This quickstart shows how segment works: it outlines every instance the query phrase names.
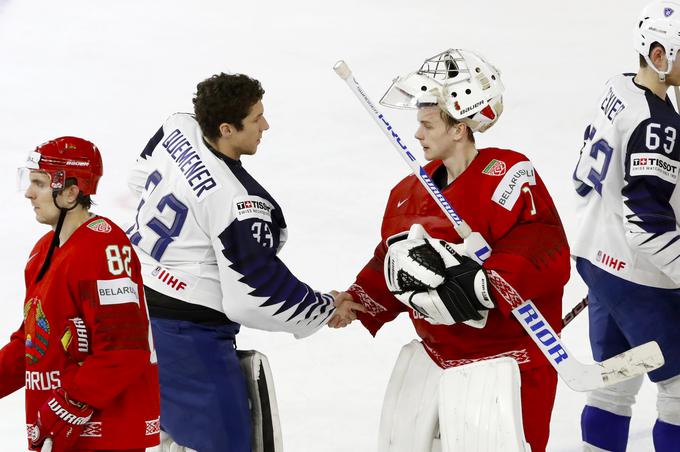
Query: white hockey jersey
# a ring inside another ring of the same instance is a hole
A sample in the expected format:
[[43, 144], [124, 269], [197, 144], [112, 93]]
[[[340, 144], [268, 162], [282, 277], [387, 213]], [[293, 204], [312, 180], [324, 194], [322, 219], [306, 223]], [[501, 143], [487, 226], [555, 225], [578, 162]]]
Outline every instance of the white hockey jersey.
[[680, 117], [668, 99], [663, 100], [647, 89], [635, 83], [632, 73], [613, 77], [608, 83], [594, 119], [586, 128], [581, 155], [573, 176], [579, 200], [577, 209], [578, 227], [572, 242], [572, 253], [587, 260], [614, 275], [635, 283], [662, 288], [680, 288], [680, 228], [678, 224], [680, 209], [680, 195], [677, 185], [680, 166]]
[[208, 307], [225, 314], [230, 320], [253, 328], [294, 333], [298, 337], [309, 335], [327, 322], [334, 309], [332, 296], [317, 292], [296, 278], [276, 255], [286, 241], [287, 232], [285, 220], [280, 207], [265, 189], [247, 173], [240, 162], [221, 155], [209, 148], [204, 141], [199, 125], [190, 114], [179, 113], [171, 116], [150, 141], [138, 159], [129, 179], [129, 186], [141, 197], [134, 225], [127, 232], [141, 260], [145, 285], [162, 294], [187, 302]]

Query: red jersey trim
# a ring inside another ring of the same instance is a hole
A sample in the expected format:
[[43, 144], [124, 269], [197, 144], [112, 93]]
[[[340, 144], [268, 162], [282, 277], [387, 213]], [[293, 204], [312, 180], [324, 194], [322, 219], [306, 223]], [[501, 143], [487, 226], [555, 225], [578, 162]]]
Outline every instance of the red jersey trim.
[[513, 309], [524, 303], [523, 299], [513, 287], [506, 281], [494, 270], [487, 270], [487, 277], [492, 286], [496, 291], [511, 307]]
[[440, 367], [444, 369], [461, 366], [481, 361], [505, 357], [509, 357], [515, 360], [518, 364], [525, 364], [530, 362], [530, 355], [526, 349], [509, 351], [486, 357], [459, 359], [446, 359], [439, 354], [436, 350], [430, 347], [427, 343], [423, 342], [423, 345], [429, 354], [437, 364]]
[[102, 437], [102, 424], [101, 420], [96, 422], [90, 422], [86, 423], [83, 431], [80, 435], [80, 437]]
[[369, 315], [375, 316], [382, 312], [386, 312], [387, 308], [377, 302], [368, 295], [360, 285], [354, 284], [347, 290], [358, 295], [359, 299], [358, 301], [367, 308]]
[[161, 430], [160, 427], [160, 422], [159, 418], [157, 418], [153, 420], [149, 420], [145, 421], [145, 434], [146, 436], [155, 435], [159, 434]]

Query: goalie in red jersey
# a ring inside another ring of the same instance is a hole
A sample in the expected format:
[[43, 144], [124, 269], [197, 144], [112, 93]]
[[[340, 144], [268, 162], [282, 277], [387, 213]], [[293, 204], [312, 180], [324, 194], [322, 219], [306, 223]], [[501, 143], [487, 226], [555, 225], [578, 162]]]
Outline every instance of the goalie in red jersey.
[[[459, 215], [488, 242], [493, 252], [482, 266], [461, 251], [462, 239], [414, 174], [405, 178], [392, 189], [383, 218], [380, 243], [352, 286], [341, 298], [360, 302], [368, 311], [357, 316], [372, 335], [402, 312], [408, 313], [421, 340], [404, 346], [386, 392], [380, 428], [379, 452], [420, 452], [460, 450], [502, 450], [510, 451], [545, 450], [558, 375], [510, 311], [518, 305], [517, 295], [533, 301], [556, 331], [560, 331], [562, 290], [569, 277], [569, 250], [562, 224], [549, 193], [529, 160], [517, 151], [495, 148], [476, 149], [474, 134], [492, 127], [501, 115], [503, 87], [498, 70], [474, 52], [453, 48], [426, 60], [419, 71], [397, 78], [380, 102], [384, 105], [400, 108], [417, 108], [418, 129], [415, 134], [429, 163], [424, 169]], [[331, 322], [331, 326], [342, 326], [351, 320], [352, 315]]]
[[125, 233], [107, 218], [90, 213], [91, 199], [102, 173], [102, 163], [99, 151], [93, 143], [76, 137], [61, 137], [38, 146], [29, 156], [26, 168], [20, 168], [20, 177], [38, 222], [53, 228], [36, 243], [29, 256], [25, 271], [26, 292], [23, 323], [0, 352], [0, 398], [26, 386], [26, 414], [28, 441], [31, 450], [41, 450], [46, 443], [51, 443], [53, 452], [109, 450], [139, 452], [159, 443], [159, 395], [157, 369], [144, 296], [139, 262]]

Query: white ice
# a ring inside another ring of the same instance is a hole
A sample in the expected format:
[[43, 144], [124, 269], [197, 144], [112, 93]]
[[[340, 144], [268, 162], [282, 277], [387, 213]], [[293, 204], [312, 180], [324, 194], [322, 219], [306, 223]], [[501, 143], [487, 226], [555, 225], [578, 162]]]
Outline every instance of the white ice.
[[[15, 173], [28, 151], [47, 139], [70, 134], [91, 139], [102, 149], [105, 167], [95, 210], [125, 225], [133, 218], [135, 203], [124, 178], [143, 146], [171, 112], [192, 110], [191, 98], [197, 82], [217, 72], [243, 72], [260, 79], [266, 89], [265, 108], [270, 125], [256, 156], [243, 159], [246, 167], [283, 205], [291, 237], [281, 256], [298, 276], [319, 290], [346, 289], [371, 254], [379, 236], [380, 221], [389, 188], [409, 171], [331, 67], [344, 58], [376, 102], [396, 75], [415, 70], [425, 58], [452, 46], [476, 49], [499, 67], [506, 87], [505, 112], [496, 127], [477, 138], [479, 146], [507, 147], [527, 154], [549, 186], [568, 232], [573, 227], [571, 174], [577, 158], [584, 129], [608, 77], [637, 69], [637, 57], [632, 47], [632, 29], [644, 0], [501, 1], [405, 0], [289, 1], [71, 0], [0, 0], [0, 148], [4, 160], [0, 168], [0, 188], [5, 193], [0, 210], [0, 286], [4, 288], [0, 311], [0, 335], [5, 338], [22, 322], [23, 268], [32, 245], [47, 229], [35, 222], [27, 201], [15, 189]], [[372, 339], [358, 323], [340, 331], [325, 330], [300, 342], [288, 335], [244, 329], [237, 339], [240, 348], [256, 348], [268, 354], [275, 376], [286, 451], [374, 451], [383, 392], [398, 350], [416, 335], [408, 319], [400, 317]], [[579, 416], [585, 397], [560, 384], [552, 420], [549, 451], [577, 451], [580, 446]], [[23, 396], [21, 391], [0, 401], [0, 451], [26, 450]], [[633, 417], [629, 451], [653, 451], [650, 431], [655, 418], [655, 387], [646, 381]], [[590, 363], [586, 314], [581, 315], [562, 335], [575, 356]], [[415, 113], [390, 110], [386, 114], [417, 156], [421, 153], [414, 138]], [[575, 272], [564, 295], [564, 312], [583, 297], [585, 288]]]

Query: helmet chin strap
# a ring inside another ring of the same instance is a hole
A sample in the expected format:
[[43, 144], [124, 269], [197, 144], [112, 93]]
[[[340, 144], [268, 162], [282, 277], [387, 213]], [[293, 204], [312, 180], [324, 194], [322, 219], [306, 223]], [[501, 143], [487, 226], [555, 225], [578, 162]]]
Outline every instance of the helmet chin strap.
[[40, 270], [36, 278], [36, 283], [41, 280], [48, 269], [55, 249], [60, 245], [60, 241], [59, 236], [67, 213], [73, 209], [78, 205], [77, 201], [69, 208], [59, 206], [57, 203], [58, 190], [53, 190], [52, 195], [53, 202], [60, 212], [53, 238], [50, 244], [48, 252]]
[[[655, 67], [652, 63], [648, 56], [645, 56], [646, 61], [647, 61], [649, 66], [658, 74], [660, 82], [665, 83], [666, 81], [666, 75], [669, 74], [674, 63], [674, 59], [672, 60], [667, 57], [667, 63], [668, 69], [662, 72]], [[676, 107], [676, 111], [680, 111], [680, 89], [677, 85], [673, 85], [673, 90], [675, 99]]]
[[666, 82], [666, 77], [670, 72], [674, 63], [674, 59], [670, 59], [667, 55], [666, 57], [667, 63], [667, 67], [666, 71], [662, 71], [657, 68], [651, 60], [649, 56], [642, 54], [648, 65], [652, 69], [658, 74], [660, 82]]

